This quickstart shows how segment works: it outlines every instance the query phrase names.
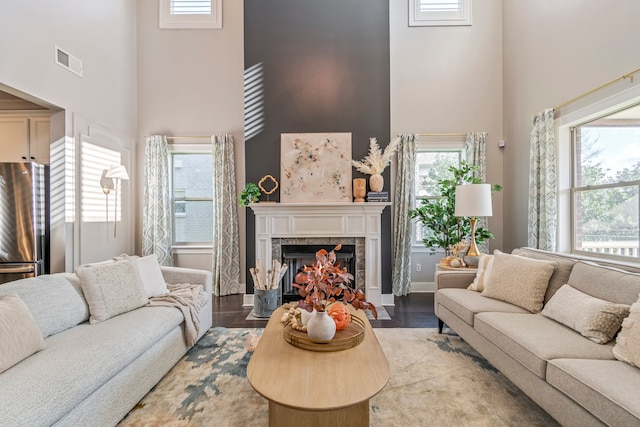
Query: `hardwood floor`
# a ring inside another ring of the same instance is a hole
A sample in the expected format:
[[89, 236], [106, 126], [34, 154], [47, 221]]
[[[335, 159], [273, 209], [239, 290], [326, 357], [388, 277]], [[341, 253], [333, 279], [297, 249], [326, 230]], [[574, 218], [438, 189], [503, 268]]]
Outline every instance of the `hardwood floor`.
[[[437, 321], [433, 307], [433, 293], [416, 293], [401, 297], [394, 297], [395, 306], [385, 306], [386, 311], [390, 314], [391, 320], [372, 320], [371, 323], [374, 328], [437, 328]], [[219, 326], [231, 328], [239, 328], [248, 327], [261, 328], [266, 325], [266, 320], [245, 320], [251, 310], [251, 307], [242, 307], [243, 295], [232, 295], [222, 297], [213, 297], [213, 326]]]

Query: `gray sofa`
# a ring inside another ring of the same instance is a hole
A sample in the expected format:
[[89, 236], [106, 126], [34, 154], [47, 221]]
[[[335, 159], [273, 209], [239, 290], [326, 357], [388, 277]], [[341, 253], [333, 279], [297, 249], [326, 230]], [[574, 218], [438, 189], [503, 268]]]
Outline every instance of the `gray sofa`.
[[[461, 271], [436, 271], [435, 312], [440, 322], [444, 323], [472, 346], [526, 394], [561, 424], [567, 426], [640, 426], [640, 369], [614, 358], [613, 351], [616, 340], [603, 344], [597, 344], [574, 330], [539, 313], [534, 314], [518, 306], [500, 300], [489, 298], [466, 288], [474, 280], [475, 272]], [[631, 305], [638, 300], [640, 292], [640, 268], [609, 262], [590, 263], [584, 258], [523, 248], [513, 252], [535, 259], [556, 261], [558, 265], [553, 272], [544, 299], [545, 305], [560, 287], [567, 283], [589, 295], [615, 303]]]
[[[179, 309], [171, 307], [141, 307], [95, 324], [88, 323], [90, 313], [79, 279], [75, 274], [63, 273], [36, 277], [0, 285], [0, 296], [17, 293], [29, 309], [45, 338], [46, 348], [28, 357], [0, 374], [0, 426], [114, 426], [136, 405], [188, 350], [183, 331], [183, 317]], [[207, 301], [200, 313], [199, 339], [212, 325], [212, 303], [211, 299], [212, 273], [205, 271], [162, 266], [162, 274], [167, 284], [185, 283], [200, 284], [206, 289]]]

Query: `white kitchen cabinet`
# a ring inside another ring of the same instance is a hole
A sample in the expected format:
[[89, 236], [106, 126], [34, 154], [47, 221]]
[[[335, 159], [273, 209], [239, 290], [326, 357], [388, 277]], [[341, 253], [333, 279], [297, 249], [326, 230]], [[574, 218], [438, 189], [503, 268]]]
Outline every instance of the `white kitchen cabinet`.
[[49, 164], [50, 160], [50, 120], [48, 116], [35, 116], [31, 117], [19, 116], [0, 116], [0, 162], [18, 162], [33, 161], [44, 164]]

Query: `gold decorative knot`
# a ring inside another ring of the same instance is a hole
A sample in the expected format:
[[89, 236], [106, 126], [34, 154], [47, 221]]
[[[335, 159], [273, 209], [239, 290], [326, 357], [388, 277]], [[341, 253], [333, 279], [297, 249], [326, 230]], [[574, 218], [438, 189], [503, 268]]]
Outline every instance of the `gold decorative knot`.
[[[271, 175], [266, 175], [258, 182], [258, 186], [263, 193], [267, 195], [270, 195], [275, 192], [279, 185], [276, 179]], [[263, 183], [269, 178], [274, 186], [271, 190], [268, 191], [263, 187]]]

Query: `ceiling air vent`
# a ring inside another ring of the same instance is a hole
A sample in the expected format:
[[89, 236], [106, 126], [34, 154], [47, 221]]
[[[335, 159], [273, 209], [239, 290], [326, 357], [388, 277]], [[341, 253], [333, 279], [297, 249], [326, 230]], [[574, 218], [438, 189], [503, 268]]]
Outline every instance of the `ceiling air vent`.
[[59, 47], [55, 45], [55, 62], [59, 65], [68, 70], [82, 77], [83, 73], [82, 66], [82, 61], [68, 52], [65, 51]]

